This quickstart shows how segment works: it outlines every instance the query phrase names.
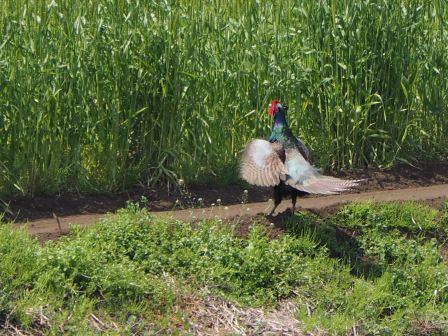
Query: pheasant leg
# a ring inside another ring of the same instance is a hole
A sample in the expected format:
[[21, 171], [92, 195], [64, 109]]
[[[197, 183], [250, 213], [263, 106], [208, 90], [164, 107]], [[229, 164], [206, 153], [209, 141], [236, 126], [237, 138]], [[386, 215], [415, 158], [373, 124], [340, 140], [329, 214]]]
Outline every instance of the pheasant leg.
[[269, 212], [269, 216], [272, 216], [274, 213], [276, 209], [281, 202], [282, 200], [282, 196], [279, 192], [275, 191], [274, 192], [274, 206], [270, 213]]
[[292, 214], [294, 214], [296, 210], [297, 195], [292, 195]]

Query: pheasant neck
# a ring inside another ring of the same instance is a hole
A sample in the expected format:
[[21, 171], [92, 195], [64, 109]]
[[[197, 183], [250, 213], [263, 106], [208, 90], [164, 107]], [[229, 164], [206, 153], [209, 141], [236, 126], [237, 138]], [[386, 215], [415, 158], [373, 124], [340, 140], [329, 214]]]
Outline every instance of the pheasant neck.
[[285, 115], [284, 113], [277, 113], [274, 117], [274, 123], [273, 130], [287, 128], [288, 126]]
[[288, 126], [285, 115], [282, 113], [277, 113], [274, 117], [274, 124], [272, 130], [270, 138], [269, 136], [269, 141], [272, 142], [279, 141], [282, 137], [284, 130], [288, 128]]

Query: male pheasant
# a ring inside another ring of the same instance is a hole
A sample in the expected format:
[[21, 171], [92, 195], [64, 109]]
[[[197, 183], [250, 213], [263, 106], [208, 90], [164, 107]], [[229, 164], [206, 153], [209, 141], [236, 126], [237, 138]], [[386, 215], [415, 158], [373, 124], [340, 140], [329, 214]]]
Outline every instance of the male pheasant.
[[286, 114], [288, 107], [275, 100], [269, 106], [269, 114], [274, 118], [274, 122], [271, 135], [268, 140], [256, 139], [250, 142], [243, 152], [240, 169], [240, 176], [251, 184], [259, 186], [274, 187], [274, 206], [270, 214], [272, 215], [284, 197], [291, 196], [292, 200], [292, 211], [295, 212], [296, 201], [298, 196], [309, 194], [336, 194], [357, 186], [361, 180], [345, 180], [320, 174], [319, 170], [311, 165], [309, 151], [299, 138], [294, 136], [286, 121]]

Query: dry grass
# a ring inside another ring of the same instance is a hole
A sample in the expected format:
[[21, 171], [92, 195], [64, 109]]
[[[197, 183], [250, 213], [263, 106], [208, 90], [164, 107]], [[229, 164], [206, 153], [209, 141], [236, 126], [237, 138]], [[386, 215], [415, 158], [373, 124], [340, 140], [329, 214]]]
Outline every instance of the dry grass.
[[192, 297], [186, 301], [187, 308], [189, 312], [189, 316], [190, 332], [199, 336], [226, 335], [230, 334], [245, 335], [288, 335], [294, 336], [303, 335], [300, 331], [300, 324], [296, 317], [297, 309], [296, 305], [291, 301], [286, 300], [278, 302], [275, 308], [267, 310], [252, 308], [244, 308], [235, 303], [213, 296], [208, 296], [203, 299]]

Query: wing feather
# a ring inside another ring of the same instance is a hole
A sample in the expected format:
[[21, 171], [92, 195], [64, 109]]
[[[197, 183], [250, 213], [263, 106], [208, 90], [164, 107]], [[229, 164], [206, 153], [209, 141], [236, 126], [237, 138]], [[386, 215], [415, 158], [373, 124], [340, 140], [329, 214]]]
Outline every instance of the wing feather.
[[249, 183], [260, 186], [274, 186], [280, 183], [280, 179], [285, 177], [286, 173], [286, 170], [281, 158], [281, 154], [283, 150], [282, 144], [276, 143], [271, 143], [267, 141], [259, 139], [256, 139], [249, 143], [244, 150], [241, 161], [240, 170], [240, 176]]
[[302, 191], [315, 194], [327, 194], [325, 195], [336, 194], [349, 190], [354, 187], [358, 186], [362, 180], [345, 180], [320, 174], [319, 170], [311, 165], [302, 155], [297, 149], [288, 149], [286, 152], [286, 159], [285, 164], [288, 174], [287, 178], [285, 182], [288, 185]]

